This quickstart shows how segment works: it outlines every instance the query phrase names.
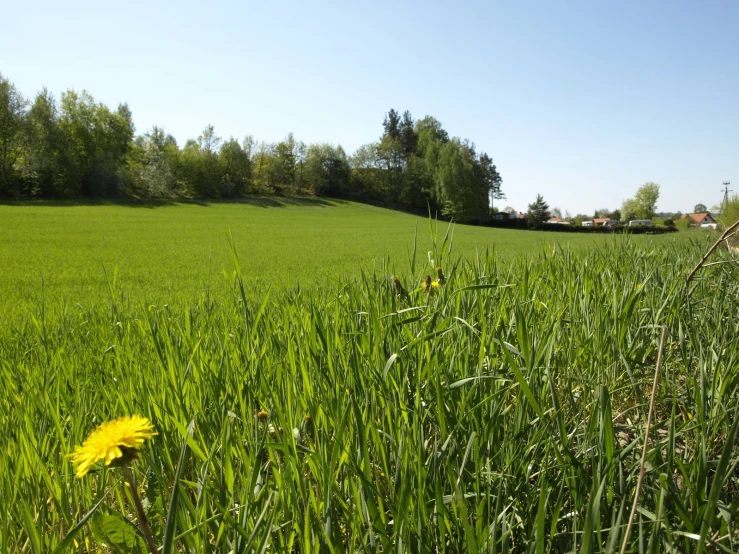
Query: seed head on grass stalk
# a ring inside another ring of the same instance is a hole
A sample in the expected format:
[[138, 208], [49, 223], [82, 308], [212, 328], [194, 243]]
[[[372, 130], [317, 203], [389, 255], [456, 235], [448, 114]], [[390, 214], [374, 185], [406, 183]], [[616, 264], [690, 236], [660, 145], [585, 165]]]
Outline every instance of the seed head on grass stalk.
[[438, 289], [439, 285], [439, 281], [432, 281], [431, 275], [427, 275], [425, 279], [422, 283], [422, 288], [425, 293], [430, 294], [434, 292]]
[[427, 276], [425, 280], [422, 284], [423, 291], [427, 294], [432, 294], [438, 290], [441, 283], [437, 280], [432, 280], [430, 276]]
[[408, 293], [403, 286], [399, 278], [397, 276], [393, 278], [393, 283], [396, 295], [396, 297], [403, 299], [408, 297]]

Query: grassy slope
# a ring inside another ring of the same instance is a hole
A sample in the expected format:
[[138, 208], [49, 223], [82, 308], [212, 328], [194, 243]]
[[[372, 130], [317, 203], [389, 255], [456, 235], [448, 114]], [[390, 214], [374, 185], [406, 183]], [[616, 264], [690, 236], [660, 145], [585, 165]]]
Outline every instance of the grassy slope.
[[[322, 200], [256, 199], [252, 203], [174, 204], [152, 207], [125, 205], [0, 205], [0, 280], [5, 294], [0, 299], [0, 308], [31, 302], [39, 304], [42, 277], [48, 298], [89, 305], [109, 295], [105, 275], [115, 280], [117, 289], [136, 301], [167, 302], [182, 294], [191, 299], [207, 285], [217, 290], [229, 283], [235, 264], [227, 235], [232, 232], [248, 288], [262, 290], [266, 284], [314, 283], [325, 278], [382, 265], [385, 255], [397, 265], [384, 271], [407, 273], [415, 229], [418, 224], [418, 253], [423, 258], [431, 246], [427, 219], [354, 203]], [[555, 241], [565, 245], [591, 245], [613, 240], [602, 236], [544, 233], [455, 226], [453, 254], [468, 255], [494, 248], [501, 257], [541, 251], [543, 245]], [[440, 233], [442, 237], [446, 226], [442, 223]]]

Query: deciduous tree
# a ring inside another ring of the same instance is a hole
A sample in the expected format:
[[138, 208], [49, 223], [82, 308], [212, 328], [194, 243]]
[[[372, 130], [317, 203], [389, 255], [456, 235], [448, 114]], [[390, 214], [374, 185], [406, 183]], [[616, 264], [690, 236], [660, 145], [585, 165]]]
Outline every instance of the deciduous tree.
[[484, 192], [482, 184], [476, 177], [475, 172], [474, 159], [468, 148], [457, 139], [444, 143], [440, 148], [437, 166], [434, 171], [435, 195], [444, 215], [462, 222], [478, 217], [485, 210], [485, 206], [480, 204], [480, 192]]
[[639, 188], [634, 198], [625, 200], [620, 211], [625, 221], [633, 219], [651, 219], [655, 214], [656, 205], [659, 198], [660, 185], [652, 182], [647, 182]]
[[11, 82], [0, 74], [0, 194], [15, 196], [21, 195], [21, 184], [16, 165], [23, 152], [24, 127], [27, 102]]
[[241, 196], [249, 190], [251, 178], [251, 161], [248, 154], [242, 147], [236, 139], [232, 138], [223, 144], [220, 150], [218, 158], [219, 171], [221, 178], [221, 195], [228, 197]]
[[349, 164], [343, 148], [327, 144], [310, 144], [307, 149], [305, 168], [305, 178], [311, 189], [316, 195], [341, 195], [347, 187], [349, 180]]
[[27, 179], [33, 183], [30, 195], [38, 195], [46, 197], [67, 196], [69, 192], [66, 190], [67, 178], [63, 170], [68, 164], [64, 161], [65, 154], [63, 140], [59, 126], [57, 106], [52, 94], [45, 87], [36, 96], [28, 113], [27, 128], [27, 145], [26, 166]]

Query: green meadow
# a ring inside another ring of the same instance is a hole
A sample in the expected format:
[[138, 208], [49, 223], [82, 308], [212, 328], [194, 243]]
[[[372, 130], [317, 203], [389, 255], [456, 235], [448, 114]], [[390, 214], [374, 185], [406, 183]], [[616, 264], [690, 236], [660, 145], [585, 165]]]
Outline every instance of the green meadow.
[[[32, 203], [25, 205], [0, 205], [0, 280], [3, 284], [0, 311], [42, 303], [90, 306], [110, 299], [112, 286], [122, 301], [138, 304], [188, 301], [207, 289], [218, 295], [233, 285], [234, 249], [239, 253], [243, 278], [250, 295], [262, 294], [268, 287], [312, 286], [335, 281], [339, 276], [369, 271], [388, 276], [409, 270], [415, 249], [418, 266], [432, 247], [428, 219], [350, 202], [313, 198], [284, 198], [264, 197], [238, 203], [122, 203], [75, 205]], [[472, 258], [490, 251], [505, 259], [538, 252], [555, 244], [568, 249], [608, 243], [608, 237], [565, 233], [537, 233], [458, 225], [449, 230], [453, 255]], [[440, 239], [447, 233], [447, 224], [439, 223], [437, 233]]]
[[[428, 220], [345, 202], [271, 199], [262, 204], [0, 206], [2, 305], [5, 312], [0, 338], [0, 553], [93, 552], [300, 552], [532, 552], [735, 552], [739, 546], [735, 520], [739, 507], [739, 395], [739, 282], [736, 263], [707, 266], [686, 286], [686, 277], [716, 237], [706, 233], [611, 237], [458, 227], [430, 226]], [[100, 463], [79, 479], [68, 456], [100, 423], [135, 413], [150, 419], [156, 432], [130, 464], [133, 486], [124, 485], [124, 469]], [[441, 266], [445, 279], [428, 294], [418, 284]], [[711, 261], [728, 257], [719, 249]]]

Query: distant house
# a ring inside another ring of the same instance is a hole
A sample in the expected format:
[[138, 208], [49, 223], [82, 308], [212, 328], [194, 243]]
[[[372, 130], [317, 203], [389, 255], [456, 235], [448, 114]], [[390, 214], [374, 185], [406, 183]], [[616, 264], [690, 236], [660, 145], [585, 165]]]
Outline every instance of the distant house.
[[571, 223], [559, 217], [552, 217], [546, 222], [552, 224], [568, 225]]
[[495, 214], [495, 219], [498, 220], [515, 220], [521, 218], [522, 214], [510, 213], [504, 212], [500, 212]]
[[597, 227], [598, 226], [604, 226], [608, 224], [611, 220], [611, 218], [594, 218], [593, 221], [593, 225]]
[[588, 220], [586, 221], [582, 221], [582, 226], [585, 227], [590, 227], [594, 226], [594, 222], [592, 220]]
[[631, 227], [639, 227], [641, 226], [646, 227], [650, 227], [654, 226], [652, 221], [647, 219], [648, 220], [633, 220], [629, 221], [628, 226]]
[[716, 222], [712, 215], [708, 212], [701, 212], [703, 213], [684, 214], [681, 219], [691, 218], [691, 223], [696, 225], [711, 224], [715, 224]]

